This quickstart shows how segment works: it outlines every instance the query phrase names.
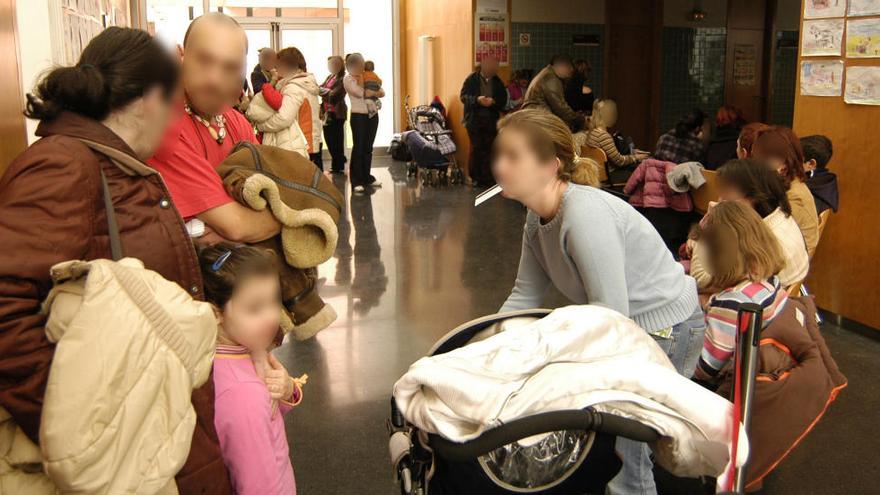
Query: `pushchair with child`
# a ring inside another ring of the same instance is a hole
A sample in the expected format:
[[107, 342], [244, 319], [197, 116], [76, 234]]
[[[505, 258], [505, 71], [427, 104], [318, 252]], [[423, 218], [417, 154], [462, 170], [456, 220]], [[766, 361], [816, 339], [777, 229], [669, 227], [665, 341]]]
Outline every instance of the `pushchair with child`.
[[455, 159], [456, 145], [452, 138], [452, 131], [447, 128], [445, 117], [439, 109], [431, 105], [419, 105], [411, 108], [408, 95], [405, 100], [405, 107], [408, 118], [409, 130], [401, 134], [402, 138], [413, 159], [408, 163], [408, 176], [421, 176], [422, 185], [433, 186], [450, 184], [460, 184], [464, 182], [464, 176]]
[[[696, 398], [701, 407], [713, 410], [716, 425], [694, 420], [700, 427], [689, 431], [670, 429], [666, 419], [655, 421], [648, 415], [633, 414], [633, 404], [622, 406], [620, 402], [598, 403], [588, 396], [582, 408], [548, 409], [495, 422], [486, 429], [479, 429], [465, 440], [446, 438], [448, 428], [439, 433], [413, 423], [424, 423], [424, 418], [412, 413], [413, 401], [402, 397], [397, 383], [391, 405], [389, 448], [393, 467], [403, 495], [453, 494], [583, 494], [604, 493], [606, 485], [618, 474], [622, 464], [615, 451], [617, 436], [653, 444], [660, 464], [665, 458], [683, 476], [695, 477], [710, 471], [727, 479], [732, 471], [729, 461], [731, 441], [738, 443], [740, 451], [732, 449], [741, 468], [748, 454], [744, 432], [739, 433], [739, 441], [733, 440], [733, 406], [727, 401], [681, 377], [674, 387], [691, 386], [688, 399]], [[528, 319], [538, 324], [566, 311], [577, 317], [603, 315], [589, 310], [528, 310], [483, 317], [460, 326], [438, 341], [426, 357], [414, 364], [410, 371], [422, 362], [470, 346], [487, 344], [500, 333], [515, 332], [504, 328], [505, 323]], [[454, 402], [459, 391], [465, 394], [472, 382], [459, 380], [443, 384], [423, 394], [419, 401], [437, 399], [444, 404]], [[681, 465], [680, 451], [695, 446], [706, 448], [689, 459], [714, 458], [711, 467]], [[529, 380], [504, 400], [504, 407], [518, 408], [516, 394], [530, 394]], [[668, 406], [654, 403], [646, 407], [655, 412]], [[454, 359], [460, 362], [472, 359], [459, 353]], [[442, 412], [443, 419], [454, 425], [460, 419], [451, 419]], [[491, 359], [498, 359], [499, 351], [491, 350]], [[565, 366], [568, 362], [547, 364]], [[495, 371], [482, 368], [488, 375]], [[601, 374], [600, 367], [592, 370]], [[461, 389], [450, 392], [449, 387]], [[658, 349], [646, 352], [663, 352]]]

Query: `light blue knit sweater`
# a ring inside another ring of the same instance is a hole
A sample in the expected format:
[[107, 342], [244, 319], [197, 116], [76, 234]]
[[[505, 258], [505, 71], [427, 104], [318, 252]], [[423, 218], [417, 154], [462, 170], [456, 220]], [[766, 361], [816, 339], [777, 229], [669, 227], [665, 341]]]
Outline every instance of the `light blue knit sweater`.
[[550, 282], [575, 304], [598, 304], [614, 309], [631, 318], [645, 330], [652, 332], [667, 328], [687, 320], [699, 306], [696, 283], [673, 258], [655, 228], [629, 204], [610, 194], [595, 188], [569, 184], [557, 215], [547, 224], [541, 225], [538, 215], [529, 210], [525, 224], [521, 258], [515, 286], [500, 311], [541, 307]]

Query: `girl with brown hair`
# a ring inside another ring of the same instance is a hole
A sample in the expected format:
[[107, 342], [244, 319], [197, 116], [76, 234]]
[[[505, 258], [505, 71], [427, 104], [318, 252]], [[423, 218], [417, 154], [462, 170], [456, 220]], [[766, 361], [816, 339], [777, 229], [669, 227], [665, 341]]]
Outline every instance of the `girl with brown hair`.
[[791, 129], [781, 126], [773, 126], [758, 134], [754, 146], [753, 153], [756, 158], [763, 160], [780, 174], [786, 185], [788, 199], [791, 204], [792, 215], [803, 233], [807, 246], [808, 254], [812, 255], [818, 243], [818, 216], [813, 195], [805, 184], [806, 176], [804, 169], [804, 155], [799, 139]]
[[709, 299], [705, 321], [707, 326], [702, 353], [695, 374], [699, 380], [711, 381], [732, 357], [735, 343], [737, 311], [742, 303], [754, 303], [763, 307], [763, 327], [781, 312], [787, 300], [787, 292], [781, 286], [777, 274], [785, 267], [785, 258], [776, 237], [752, 208], [737, 201], [725, 201], [714, 206], [704, 220], [700, 240], [706, 247], [707, 262], [712, 274], [712, 285], [724, 288]]
[[[567, 125], [548, 111], [527, 108], [509, 115], [500, 121], [493, 170], [505, 196], [520, 202], [528, 209], [519, 268], [515, 285], [501, 311], [536, 308], [541, 306], [551, 283], [575, 304], [597, 304], [612, 308], [631, 318], [655, 338], [681, 374], [689, 376], [693, 373], [703, 338], [704, 320], [699, 306], [695, 282], [674, 259], [654, 227], [628, 203], [597, 188], [583, 186], [585, 171], [595, 170], [590, 162], [583, 163], [575, 157], [573, 139]], [[617, 446], [624, 460], [623, 472], [610, 484], [611, 493], [631, 494], [656, 493], [649, 453], [644, 443], [620, 440]]]

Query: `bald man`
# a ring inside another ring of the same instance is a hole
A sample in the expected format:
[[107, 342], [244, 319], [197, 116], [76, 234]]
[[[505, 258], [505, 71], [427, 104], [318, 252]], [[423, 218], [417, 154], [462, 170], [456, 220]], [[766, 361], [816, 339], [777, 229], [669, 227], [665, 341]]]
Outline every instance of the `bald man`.
[[[174, 204], [187, 223], [188, 228], [197, 241], [212, 242], [223, 238], [241, 242], [253, 242], [269, 238], [278, 233], [281, 227], [268, 212], [256, 212], [237, 203], [226, 193], [216, 168], [239, 141], [256, 142], [250, 123], [239, 113], [228, 106], [230, 93], [240, 89], [247, 48], [245, 33], [235, 20], [218, 12], [199, 17], [191, 23], [180, 51], [182, 58], [182, 85], [185, 91], [176, 120], [169, 126], [160, 148], [149, 163], [161, 173]], [[202, 387], [193, 391], [192, 402], [197, 415], [197, 424], [193, 433], [189, 457], [176, 477], [179, 493], [225, 495], [233, 493], [229, 475], [222, 459], [217, 435], [214, 425], [214, 384], [211, 376]], [[202, 290], [196, 286], [192, 296], [202, 298]], [[170, 203], [163, 200], [156, 208], [168, 208]]]
[[251, 81], [254, 94], [259, 93], [262, 89], [264, 84], [272, 82], [272, 72], [275, 68], [277, 61], [277, 54], [272, 48], [263, 48], [259, 50], [259, 62], [254, 68], [251, 74]]
[[197, 242], [212, 243], [224, 240], [245, 243], [259, 242], [275, 235], [280, 231], [280, 226], [267, 210], [258, 212], [237, 203], [226, 192], [216, 168], [228, 155], [237, 143], [243, 141], [256, 142], [252, 126], [243, 115], [231, 108], [229, 95], [240, 91], [247, 49], [247, 39], [243, 30], [235, 20], [221, 13], [214, 12], [197, 18], [188, 27], [180, 52], [182, 59], [182, 83], [184, 98], [175, 121], [170, 125], [160, 148], [148, 162], [161, 173], [177, 208]]
[[503, 82], [496, 74], [500, 63], [493, 56], [482, 60], [479, 68], [465, 79], [460, 95], [464, 108], [464, 122], [470, 141], [470, 151], [468, 168], [472, 183], [476, 187], [489, 187], [495, 183], [491, 168], [491, 153], [497, 130], [496, 126], [502, 112], [507, 106], [508, 93]]

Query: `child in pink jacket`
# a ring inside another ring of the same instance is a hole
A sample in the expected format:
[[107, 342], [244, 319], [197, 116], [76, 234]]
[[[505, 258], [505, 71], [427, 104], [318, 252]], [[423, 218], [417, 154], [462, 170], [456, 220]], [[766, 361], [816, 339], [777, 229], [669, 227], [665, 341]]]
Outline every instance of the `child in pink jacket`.
[[229, 471], [236, 495], [289, 495], [297, 493], [283, 419], [283, 415], [300, 402], [307, 375], [292, 379], [278, 360], [268, 351], [278, 330], [281, 313], [280, 287], [277, 262], [272, 252], [248, 246], [222, 243], [202, 250], [199, 255], [207, 300], [216, 305], [219, 325], [218, 343], [214, 361], [213, 377], [215, 389], [215, 425], [224, 461]]

